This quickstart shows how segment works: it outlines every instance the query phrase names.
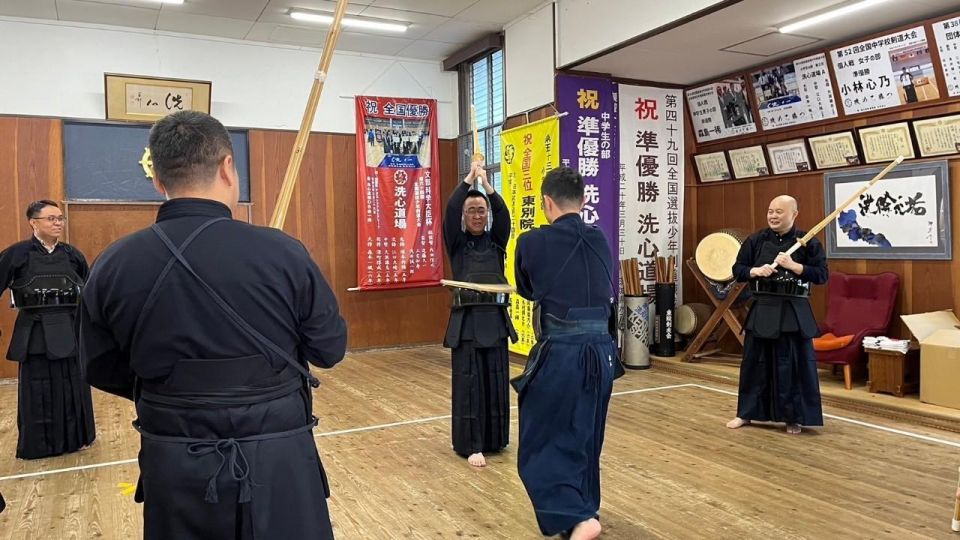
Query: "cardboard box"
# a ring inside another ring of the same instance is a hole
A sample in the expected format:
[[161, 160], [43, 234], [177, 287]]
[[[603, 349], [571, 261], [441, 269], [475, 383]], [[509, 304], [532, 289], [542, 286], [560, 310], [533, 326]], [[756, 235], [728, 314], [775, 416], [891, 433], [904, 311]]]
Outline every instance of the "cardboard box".
[[920, 344], [920, 400], [927, 403], [956, 409], [960, 409], [960, 322], [951, 310], [900, 316]]

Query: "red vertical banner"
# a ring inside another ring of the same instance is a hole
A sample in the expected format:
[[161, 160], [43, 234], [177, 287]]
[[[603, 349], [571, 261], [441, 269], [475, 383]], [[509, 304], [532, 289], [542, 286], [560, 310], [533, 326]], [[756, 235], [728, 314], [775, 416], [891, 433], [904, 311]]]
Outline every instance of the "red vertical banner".
[[362, 290], [376, 290], [419, 287], [438, 285], [443, 276], [441, 242], [440, 190], [436, 100], [423, 99], [356, 96], [356, 109], [358, 263], [357, 270], [358, 288]]

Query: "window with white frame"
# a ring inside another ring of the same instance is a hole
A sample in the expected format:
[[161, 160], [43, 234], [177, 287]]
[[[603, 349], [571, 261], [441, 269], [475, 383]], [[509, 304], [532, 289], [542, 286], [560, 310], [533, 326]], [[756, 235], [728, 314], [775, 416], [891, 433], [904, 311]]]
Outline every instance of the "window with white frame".
[[503, 50], [498, 49], [472, 61], [462, 63], [459, 70], [460, 84], [460, 136], [458, 140], [459, 161], [458, 165], [460, 179], [468, 173], [474, 148], [471, 119], [471, 104], [475, 109], [480, 153], [484, 154], [488, 178], [496, 190], [501, 190], [500, 167], [500, 137], [501, 127], [505, 117], [505, 108]]

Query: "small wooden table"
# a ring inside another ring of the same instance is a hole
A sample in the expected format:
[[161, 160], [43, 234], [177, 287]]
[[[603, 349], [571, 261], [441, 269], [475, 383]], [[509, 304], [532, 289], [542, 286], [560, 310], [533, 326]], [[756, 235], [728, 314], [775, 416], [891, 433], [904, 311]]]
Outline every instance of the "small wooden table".
[[867, 348], [869, 377], [868, 386], [871, 393], [882, 392], [891, 393], [898, 397], [902, 397], [906, 394], [914, 393], [919, 390], [919, 349], [912, 348], [905, 354], [896, 351], [874, 350]]

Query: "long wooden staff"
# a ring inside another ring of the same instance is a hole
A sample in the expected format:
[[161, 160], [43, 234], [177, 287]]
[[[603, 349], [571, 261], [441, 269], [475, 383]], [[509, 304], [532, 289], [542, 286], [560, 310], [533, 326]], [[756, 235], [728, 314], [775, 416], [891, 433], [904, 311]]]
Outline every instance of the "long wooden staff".
[[289, 161], [274, 211], [268, 226], [282, 230], [296, 183], [320, 97], [333, 55], [342, 27], [341, 23], [349, 0], [338, 0], [333, 20], [322, 51], [321, 60], [315, 76], [294, 147]]
[[[843, 203], [812, 228], [785, 253], [790, 256], [802, 246], [804, 245], [829, 224], [834, 220], [839, 213], [855, 202], [860, 196], [881, 179], [904, 160], [904, 156], [899, 156], [885, 168], [869, 181], [867, 185], [860, 189], [852, 195]], [[770, 265], [774, 269], [779, 265], [775, 262]]]
[[958, 484], [955, 503], [954, 514], [952, 521], [951, 527], [952, 531], [956, 532], [960, 532], [960, 479], [958, 479]]
[[[474, 152], [471, 158], [471, 169], [476, 161], [485, 162], [485, 156], [480, 150], [480, 148], [475, 106], [471, 105], [471, 120], [473, 139], [473, 144]], [[474, 182], [473, 189], [477, 191], [482, 191], [482, 183], [480, 177], [477, 176]]]

